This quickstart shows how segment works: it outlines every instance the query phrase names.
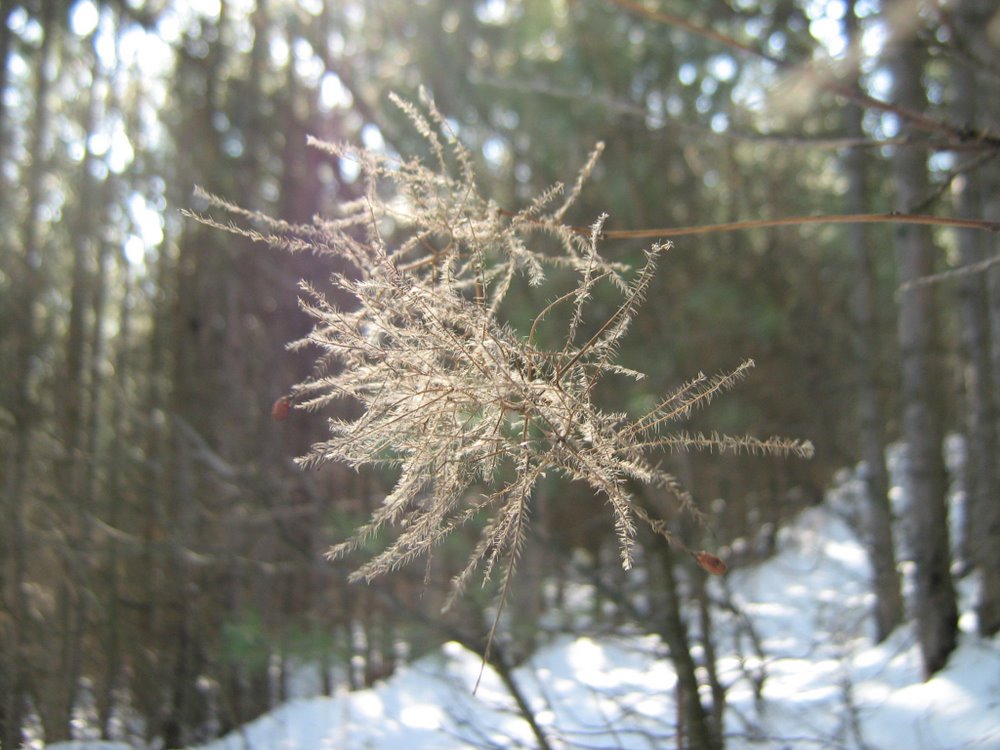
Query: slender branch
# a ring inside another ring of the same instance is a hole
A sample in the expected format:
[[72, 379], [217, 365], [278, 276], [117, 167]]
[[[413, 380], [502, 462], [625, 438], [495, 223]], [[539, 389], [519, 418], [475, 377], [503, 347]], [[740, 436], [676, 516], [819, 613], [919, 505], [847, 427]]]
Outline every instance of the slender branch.
[[700, 26], [678, 15], [648, 8], [633, 0], [607, 0], [612, 4], [636, 14], [661, 23], [677, 27], [695, 35], [700, 36], [782, 67], [788, 65], [785, 61], [767, 53], [759, 48], [743, 43], [730, 36], [706, 27]]
[[929, 207], [950, 188], [956, 178], [974, 171], [995, 158], [1000, 154], [1000, 150], [992, 149], [980, 155], [957, 166], [946, 174], [928, 196], [918, 203], [908, 207], [910, 213], [920, 213]]
[[[458, 643], [468, 651], [475, 652], [479, 650], [482, 638], [442, 619], [429, 617], [424, 610], [413, 606], [399, 598], [389, 587], [373, 584], [372, 589], [377, 597], [392, 608], [406, 612], [407, 616], [416, 619], [434, 632], [443, 634], [448, 638]], [[516, 681], [507, 654], [496, 645], [488, 662], [494, 669], [516, 704], [520, 716], [528, 725], [538, 743], [539, 750], [551, 750], [552, 746], [544, 729], [538, 721], [529, 699]]]
[[[828, 78], [819, 77], [815, 83], [819, 87], [864, 107], [895, 114], [921, 130], [942, 134], [957, 142], [964, 143], [972, 141], [987, 144], [994, 148], [1000, 148], [1000, 136], [990, 131], [957, 126], [877, 98]], [[718, 31], [700, 26], [674, 14], [647, 8], [635, 0], [606, 0], [611, 4], [654, 21], [673, 26], [770, 63], [782, 70], [791, 70], [794, 64]]]
[[903, 292], [913, 288], [951, 280], [964, 276], [983, 272], [1000, 262], [1000, 254], [976, 263], [964, 265], [939, 273], [920, 277], [900, 285], [898, 291]]
[[[608, 230], [602, 233], [601, 239], [634, 239], [667, 238], [682, 236], [740, 231], [764, 228], [821, 224], [889, 223], [945, 226], [994, 232], [1000, 231], [1000, 221], [995, 221], [936, 216], [924, 214], [891, 212], [871, 214], [831, 214], [784, 217], [773, 219], [759, 219], [682, 227], [672, 227]], [[589, 235], [592, 227], [578, 226], [568, 226], [569, 230], [581, 235]], [[501, 210], [502, 215], [513, 216], [513, 212]], [[543, 220], [533, 220], [533, 223], [544, 224]]]
[[763, 132], [739, 130], [730, 127], [720, 131], [712, 130], [707, 124], [690, 122], [661, 113], [654, 114], [646, 106], [623, 99], [589, 92], [562, 89], [543, 84], [470, 74], [470, 80], [475, 84], [508, 91], [537, 95], [603, 107], [609, 112], [650, 121], [657, 127], [669, 126], [679, 131], [691, 133], [701, 138], [729, 140], [758, 144], [797, 147], [814, 150], [819, 149], [866, 148], [873, 149], [889, 147], [922, 149], [932, 152], [944, 151], [973, 152], [987, 149], [992, 153], [996, 152], [997, 146], [974, 141], [956, 143], [953, 138], [900, 136], [890, 138], [852, 137], [833, 133], [805, 135], [791, 132]]
[[[995, 232], [1000, 231], [1000, 222], [916, 214], [886, 213], [884, 214], [832, 214], [812, 216], [801, 216], [772, 219], [762, 219], [675, 228], [659, 228], [628, 230], [613, 230], [605, 232], [605, 237], [609, 239], [642, 238], [661, 238], [775, 227], [820, 224], [893, 223], [949, 226]], [[578, 232], [589, 231], [584, 227], [574, 228]]]

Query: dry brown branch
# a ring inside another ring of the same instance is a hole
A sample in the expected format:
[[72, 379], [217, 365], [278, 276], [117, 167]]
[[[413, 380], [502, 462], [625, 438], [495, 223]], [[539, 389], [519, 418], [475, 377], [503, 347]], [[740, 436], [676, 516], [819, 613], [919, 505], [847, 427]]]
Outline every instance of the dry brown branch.
[[[725, 223], [674, 228], [659, 228], [624, 230], [609, 230], [603, 234], [606, 239], [668, 238], [693, 235], [740, 231], [755, 229], [823, 224], [893, 223], [944, 226], [995, 232], [1000, 230], [1000, 222], [992, 221], [916, 214], [883, 213], [879, 214], [834, 214], [787, 217], [775, 219], [759, 219]], [[586, 228], [576, 227], [577, 231], [582, 233]]]

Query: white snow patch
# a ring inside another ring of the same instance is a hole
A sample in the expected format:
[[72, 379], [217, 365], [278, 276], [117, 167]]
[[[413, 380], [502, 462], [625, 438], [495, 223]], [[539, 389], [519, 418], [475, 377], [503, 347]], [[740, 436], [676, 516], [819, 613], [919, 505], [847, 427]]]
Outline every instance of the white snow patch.
[[[716, 596], [729, 592], [742, 617], [723, 609], [714, 614], [718, 672], [727, 690], [726, 740], [729, 750], [844, 748], [862, 750], [997, 750], [1000, 746], [1000, 639], [982, 639], [973, 634], [974, 618], [964, 614], [958, 647], [945, 670], [924, 682], [912, 624], [900, 628], [881, 644], [871, 643], [869, 570], [864, 546], [848, 522], [850, 506], [843, 495], [805, 512], [779, 534], [779, 553], [771, 560], [713, 581]], [[329, 697], [294, 700], [200, 750], [338, 750], [352, 748], [427, 750], [492, 747], [533, 748], [538, 744], [499, 675], [487, 668], [476, 694], [471, 693], [481, 670], [480, 656], [450, 642], [371, 689]], [[676, 677], [664, 644], [655, 636], [557, 637], [512, 673], [552, 747], [646, 748], [675, 746]], [[58, 750], [125, 750], [127, 745], [78, 741], [48, 746]], [[959, 587], [963, 611], [968, 613], [974, 581], [962, 580]], [[764, 649], [761, 655], [754, 653], [747, 623]]]

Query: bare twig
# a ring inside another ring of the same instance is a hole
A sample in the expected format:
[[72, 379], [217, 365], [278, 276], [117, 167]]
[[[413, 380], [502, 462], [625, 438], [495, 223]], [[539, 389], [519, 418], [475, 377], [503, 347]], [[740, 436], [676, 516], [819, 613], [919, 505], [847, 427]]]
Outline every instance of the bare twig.
[[[818, 87], [867, 108], [894, 114], [921, 130], [946, 136], [951, 141], [958, 143], [977, 142], [990, 149], [1000, 148], [1000, 137], [994, 133], [956, 125], [929, 117], [923, 114], [877, 98], [825, 76], [818, 76], [815, 82]], [[726, 34], [698, 25], [678, 15], [651, 9], [634, 0], [608, 0], [609, 3], [651, 20], [676, 27], [772, 64], [782, 70], [792, 70], [794, 64], [754, 46], [741, 42]]]
[[703, 123], [693, 123], [680, 118], [670, 117], [664, 113], [653, 112], [644, 104], [588, 91], [577, 91], [558, 88], [545, 84], [470, 74], [473, 83], [494, 88], [595, 105], [615, 114], [642, 119], [650, 123], [651, 127], [666, 127], [689, 133], [701, 139], [717, 139], [786, 147], [797, 147], [810, 150], [823, 149], [865, 148], [872, 149], [889, 147], [922, 149], [929, 152], [948, 151], [982, 151], [987, 147], [993, 153], [995, 148], [975, 141], [956, 143], [954, 139], [942, 137], [917, 137], [906, 135], [880, 139], [868, 137], [848, 136], [835, 132], [805, 135], [793, 132], [765, 132], [738, 130], [730, 127], [717, 131]]
[[914, 288], [953, 280], [965, 276], [984, 272], [995, 265], [1000, 264], [1000, 254], [979, 262], [965, 265], [936, 274], [921, 277], [900, 285], [898, 291], [902, 292]]
[[[753, 229], [822, 224], [893, 223], [945, 226], [989, 231], [994, 232], [1000, 231], [1000, 222], [993, 221], [915, 214], [886, 213], [882, 214], [833, 214], [749, 220], [716, 224], [673, 228], [668, 227], [660, 228], [625, 230], [608, 230], [604, 236], [608, 239], [670, 238], [681, 236], [740, 231]], [[582, 233], [586, 228], [576, 227], [577, 231]]]

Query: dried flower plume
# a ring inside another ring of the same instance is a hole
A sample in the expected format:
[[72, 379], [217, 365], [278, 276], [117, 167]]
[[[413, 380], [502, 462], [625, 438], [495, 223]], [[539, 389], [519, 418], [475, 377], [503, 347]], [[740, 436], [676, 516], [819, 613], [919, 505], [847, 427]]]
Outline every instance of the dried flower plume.
[[[670, 245], [653, 245], [638, 271], [603, 259], [598, 250], [604, 217], [598, 218], [588, 236], [565, 224], [563, 219], [592, 172], [602, 149], [598, 144], [569, 193], [556, 184], [517, 213], [503, 211], [480, 192], [468, 151], [426, 94], [421, 107], [394, 98], [429, 146], [432, 160], [403, 160], [345, 145], [311, 141], [313, 146], [358, 164], [365, 181], [365, 196], [342, 207], [340, 216], [297, 226], [244, 210], [220, 198], [202, 193], [209, 204], [251, 224], [247, 227], [198, 215], [201, 221], [282, 249], [337, 256], [343, 269], [332, 278], [340, 299], [351, 299], [351, 305], [334, 304], [303, 281], [303, 306], [316, 321], [312, 333], [290, 346], [319, 349], [317, 371], [290, 394], [299, 408], [317, 410], [347, 398], [362, 405], [361, 417], [331, 421], [331, 435], [299, 460], [305, 466], [334, 461], [357, 467], [385, 466], [397, 470], [396, 484], [366, 524], [329, 551], [330, 558], [342, 558], [390, 526], [394, 531], [384, 550], [360, 566], [351, 578], [369, 580], [426, 555], [447, 535], [479, 515], [488, 520], [466, 566], [454, 579], [452, 602], [481, 568], [485, 580], [502, 567], [505, 595], [524, 541], [533, 488], [547, 471], [585, 482], [608, 503], [624, 568], [631, 567], [637, 519], [667, 537], [664, 525], [635, 504], [628, 486], [635, 482], [666, 487], [688, 508], [689, 495], [651, 459], [661, 452], [694, 449], [810, 456], [811, 444], [789, 440], [666, 432], [667, 425], [682, 419], [742, 378], [753, 364], [750, 360], [712, 378], [699, 374], [640, 416], [602, 410], [593, 400], [595, 386], [605, 375], [643, 376], [615, 363], [618, 348], [649, 287], [657, 261]], [[575, 272], [576, 287], [538, 311], [528, 334], [514, 330], [498, 313], [514, 280], [520, 275], [536, 286], [554, 266]], [[622, 301], [606, 321], [588, 321], [588, 303], [598, 283], [615, 284]], [[536, 336], [542, 319], [559, 306], [567, 310], [570, 318], [560, 347], [541, 347]]]

